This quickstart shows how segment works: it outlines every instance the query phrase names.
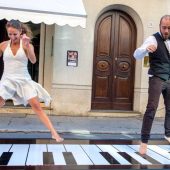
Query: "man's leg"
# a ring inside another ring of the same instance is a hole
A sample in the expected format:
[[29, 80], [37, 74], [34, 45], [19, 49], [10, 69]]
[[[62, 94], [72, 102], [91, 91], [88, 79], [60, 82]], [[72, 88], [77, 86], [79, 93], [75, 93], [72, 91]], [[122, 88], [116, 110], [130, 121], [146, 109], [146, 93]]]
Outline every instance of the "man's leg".
[[147, 144], [150, 137], [150, 133], [154, 117], [158, 106], [160, 95], [162, 91], [162, 86], [163, 80], [162, 80], [159, 78], [154, 76], [149, 78], [148, 98], [148, 103], [146, 109], [146, 111], [143, 118], [143, 122], [141, 132], [141, 143], [139, 151], [141, 154], [145, 154], [147, 150]]
[[162, 93], [163, 95], [165, 107], [165, 112], [166, 110], [165, 115], [165, 120], [164, 124], [165, 130], [165, 137], [170, 143], [170, 80], [169, 80], [165, 82], [163, 87], [164, 89]]

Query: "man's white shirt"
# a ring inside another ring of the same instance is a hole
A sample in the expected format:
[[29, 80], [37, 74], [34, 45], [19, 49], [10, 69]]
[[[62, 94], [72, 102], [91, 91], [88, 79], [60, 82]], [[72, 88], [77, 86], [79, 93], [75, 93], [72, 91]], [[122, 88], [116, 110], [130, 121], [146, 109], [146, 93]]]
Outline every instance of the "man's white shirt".
[[[148, 55], [147, 47], [150, 45], [153, 45], [157, 47], [157, 43], [156, 38], [152, 35], [148, 37], [140, 47], [136, 49], [134, 53], [134, 57], [137, 59], [141, 59], [145, 56]], [[170, 54], [170, 41], [169, 39], [164, 42], [167, 43], [166, 46]]]

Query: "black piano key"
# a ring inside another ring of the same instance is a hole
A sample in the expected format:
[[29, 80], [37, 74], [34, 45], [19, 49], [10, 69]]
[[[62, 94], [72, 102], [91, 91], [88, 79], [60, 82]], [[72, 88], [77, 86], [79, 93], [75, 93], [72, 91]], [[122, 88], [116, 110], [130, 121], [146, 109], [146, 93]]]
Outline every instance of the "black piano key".
[[54, 165], [54, 161], [52, 152], [43, 152], [43, 164], [45, 165], [46, 164], [50, 165]]
[[138, 152], [136, 152], [136, 153], [145, 159], [153, 164], [159, 164], [161, 163], [157, 161], [151, 157], [145, 154], [146, 155], [142, 155]]
[[120, 164], [118, 161], [107, 152], [100, 152], [101, 155], [111, 164]]
[[63, 152], [63, 155], [65, 159], [67, 165], [77, 165], [76, 161], [72, 153], [70, 152]]
[[0, 165], [7, 165], [12, 155], [12, 152], [3, 152], [0, 158]]
[[121, 156], [125, 158], [126, 160], [132, 164], [141, 164], [137, 161], [132, 157], [125, 152], [118, 152]]

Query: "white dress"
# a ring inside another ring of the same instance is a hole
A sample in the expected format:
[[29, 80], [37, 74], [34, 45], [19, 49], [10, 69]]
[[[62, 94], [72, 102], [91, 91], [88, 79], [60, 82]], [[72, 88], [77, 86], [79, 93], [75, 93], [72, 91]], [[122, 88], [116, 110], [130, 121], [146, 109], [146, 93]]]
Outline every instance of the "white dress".
[[0, 95], [3, 99], [7, 100], [8, 99], [12, 99], [14, 103], [14, 105], [18, 105], [22, 104], [26, 106], [28, 104], [28, 100], [34, 97], [38, 97], [39, 101], [45, 103], [45, 105], [49, 105], [51, 100], [51, 98], [47, 91], [39, 84], [35, 82], [32, 80], [28, 71], [27, 65], [28, 63], [28, 59], [22, 46], [22, 40], [20, 40], [20, 47], [17, 52], [16, 55], [13, 55], [10, 45], [11, 41], [9, 41], [7, 46], [3, 54], [4, 66], [4, 70], [3, 75], [0, 81]]

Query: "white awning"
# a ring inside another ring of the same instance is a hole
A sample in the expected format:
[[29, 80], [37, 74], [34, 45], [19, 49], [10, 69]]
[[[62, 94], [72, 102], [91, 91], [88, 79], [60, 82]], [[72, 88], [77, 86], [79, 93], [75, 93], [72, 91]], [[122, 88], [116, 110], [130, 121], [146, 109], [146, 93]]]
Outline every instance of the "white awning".
[[67, 24], [71, 26], [80, 26], [84, 28], [85, 28], [86, 24], [86, 13], [82, 0], [0, 0], [0, 19], [8, 19], [6, 20], [16, 19], [20, 20], [22, 22], [26, 22], [30, 21], [34, 23], [42, 23], [42, 22], [46, 24], [54, 24], [54, 23], [62, 26]]

